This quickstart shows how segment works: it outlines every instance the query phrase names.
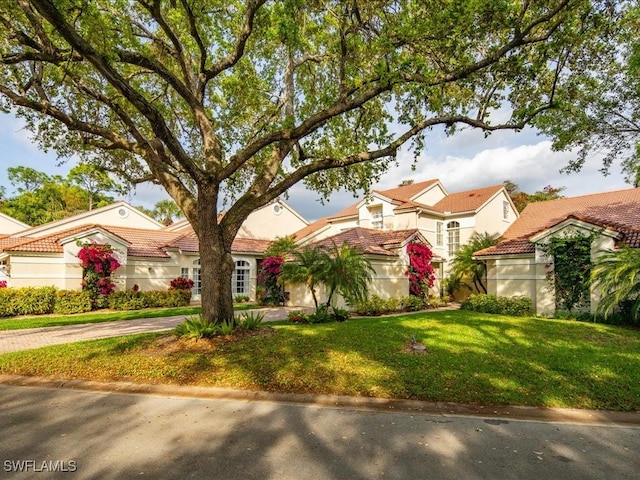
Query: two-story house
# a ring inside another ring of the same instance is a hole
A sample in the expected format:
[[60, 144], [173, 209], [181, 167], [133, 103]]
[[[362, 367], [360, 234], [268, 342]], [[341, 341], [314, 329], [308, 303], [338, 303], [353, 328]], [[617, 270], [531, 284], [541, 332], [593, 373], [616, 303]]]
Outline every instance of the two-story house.
[[[459, 192], [449, 193], [438, 178], [417, 183], [406, 182], [393, 189], [375, 190], [360, 200], [334, 215], [318, 220], [296, 234], [297, 241], [302, 244], [341, 242], [346, 241], [354, 246], [360, 246], [371, 259], [377, 272], [372, 290], [385, 296], [402, 296], [408, 294], [408, 281], [404, 273], [407, 269], [408, 263], [405, 247], [410, 240], [418, 238], [427, 243], [434, 254], [433, 263], [437, 278], [435, 290], [439, 291], [440, 282], [448, 275], [450, 261], [460, 247], [466, 243], [474, 232], [502, 234], [518, 218], [518, 213], [503, 184]], [[355, 231], [359, 232], [355, 235], [348, 232]]]

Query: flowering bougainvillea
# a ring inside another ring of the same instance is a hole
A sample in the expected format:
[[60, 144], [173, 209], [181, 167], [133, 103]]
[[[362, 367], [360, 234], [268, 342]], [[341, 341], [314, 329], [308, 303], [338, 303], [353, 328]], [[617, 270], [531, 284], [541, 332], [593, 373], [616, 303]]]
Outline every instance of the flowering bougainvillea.
[[108, 296], [115, 290], [115, 286], [112, 282], [111, 275], [120, 265], [119, 261], [114, 257], [112, 247], [106, 244], [99, 244], [94, 242], [82, 244], [77, 256], [82, 261], [83, 272], [82, 289], [90, 292], [94, 308], [100, 308], [106, 306]]
[[435, 277], [435, 273], [431, 263], [433, 256], [432, 252], [427, 245], [419, 241], [412, 241], [407, 246], [407, 253], [409, 257], [409, 267], [404, 274], [409, 278], [410, 290], [410, 294], [414, 296], [424, 297], [427, 289], [434, 285]]
[[280, 296], [280, 288], [278, 284], [278, 280], [283, 262], [283, 258], [280, 256], [271, 256], [266, 258], [262, 261], [258, 278], [264, 282], [265, 293], [261, 300], [265, 303], [272, 304], [277, 304]]
[[7, 288], [7, 281], [3, 280], [1, 281], [0, 282], [0, 288]]

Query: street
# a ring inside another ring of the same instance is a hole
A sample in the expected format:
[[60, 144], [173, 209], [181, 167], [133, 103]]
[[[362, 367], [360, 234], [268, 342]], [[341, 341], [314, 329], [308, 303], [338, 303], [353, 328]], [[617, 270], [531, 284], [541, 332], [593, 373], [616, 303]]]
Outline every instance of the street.
[[2, 478], [50, 478], [113, 479], [132, 478], [257, 479], [512, 479], [636, 479], [640, 470], [640, 428], [636, 426], [611, 426], [512, 420], [399, 412], [387, 412], [260, 401], [223, 400], [0, 385], [0, 413]]

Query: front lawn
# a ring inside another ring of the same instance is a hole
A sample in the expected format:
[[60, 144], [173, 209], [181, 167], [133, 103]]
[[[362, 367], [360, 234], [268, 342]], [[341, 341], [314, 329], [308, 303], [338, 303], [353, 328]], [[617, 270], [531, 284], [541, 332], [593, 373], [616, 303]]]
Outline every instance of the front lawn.
[[[51, 315], [27, 316], [12, 318], [0, 318], [0, 331], [7, 330], [48, 327], [90, 323], [98, 323], [107, 322], [182, 315], [186, 316], [199, 314], [202, 308], [198, 306], [188, 306], [186, 307], [156, 308], [147, 308], [138, 310], [120, 311], [99, 311], [80, 314], [68, 315]], [[245, 303], [234, 305], [236, 311], [258, 308], [255, 304]]]
[[[629, 410], [640, 410], [640, 331], [605, 325], [556, 320], [515, 318], [462, 311], [441, 311], [380, 318], [356, 319], [341, 323], [314, 325], [276, 325], [262, 330], [260, 335], [243, 337], [235, 341], [179, 341], [167, 334], [151, 334], [81, 343], [0, 355], [1, 373], [99, 380], [123, 380], [144, 383], [162, 383], [217, 386], [287, 392], [332, 394], [472, 403]], [[427, 347], [427, 354], [419, 355], [407, 352], [407, 343], [412, 335]]]

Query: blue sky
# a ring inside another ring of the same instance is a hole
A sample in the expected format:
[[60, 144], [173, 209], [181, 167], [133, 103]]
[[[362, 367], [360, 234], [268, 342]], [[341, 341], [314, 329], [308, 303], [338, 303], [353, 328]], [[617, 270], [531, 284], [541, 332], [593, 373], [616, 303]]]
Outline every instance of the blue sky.
[[[518, 133], [507, 131], [495, 132], [486, 139], [480, 131], [467, 129], [459, 131], [451, 137], [446, 137], [442, 131], [434, 130], [429, 134], [425, 150], [420, 157], [415, 171], [410, 170], [414, 159], [409, 152], [403, 151], [398, 156], [399, 165], [390, 169], [382, 178], [376, 189], [384, 189], [396, 187], [402, 180], [412, 178], [417, 182], [438, 177], [449, 192], [453, 192], [497, 184], [509, 179], [518, 184], [521, 190], [530, 193], [540, 190], [546, 186], [565, 187], [564, 196], [573, 196], [628, 188], [618, 165], [613, 165], [609, 176], [604, 177], [600, 171], [602, 160], [598, 157], [590, 158], [580, 173], [562, 174], [558, 171], [576, 156], [573, 152], [551, 152], [551, 141], [530, 128]], [[54, 153], [43, 153], [31, 139], [31, 135], [13, 115], [0, 114], [0, 185], [5, 187], [8, 195], [13, 192], [6, 175], [8, 167], [25, 166], [52, 174], [65, 175], [74, 164], [72, 159], [57, 167], [59, 161]], [[333, 214], [355, 201], [350, 192], [338, 192], [331, 197], [329, 202], [322, 205], [317, 194], [297, 184], [289, 193], [287, 203], [309, 220]], [[132, 204], [152, 208], [155, 202], [168, 197], [160, 186], [140, 186], [127, 197], [121, 198]]]

